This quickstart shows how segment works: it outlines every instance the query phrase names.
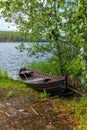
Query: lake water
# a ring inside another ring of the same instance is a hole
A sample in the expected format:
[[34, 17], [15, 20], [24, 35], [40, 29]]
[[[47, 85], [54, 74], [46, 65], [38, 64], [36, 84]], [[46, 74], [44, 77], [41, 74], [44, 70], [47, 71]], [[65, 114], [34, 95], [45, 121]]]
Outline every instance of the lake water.
[[[33, 55], [33, 57], [29, 57], [28, 54], [28, 52], [27, 51], [19, 52], [20, 51], [15, 48], [16, 47], [20, 45], [20, 43], [0, 43], [0, 69], [6, 69], [8, 73], [9, 76], [15, 79], [19, 78], [18, 77], [18, 73], [20, 68], [24, 66], [26, 63], [31, 62], [37, 60]], [[25, 43], [25, 45], [26, 47], [28, 43]], [[45, 55], [42, 59], [45, 57], [46, 57]]]

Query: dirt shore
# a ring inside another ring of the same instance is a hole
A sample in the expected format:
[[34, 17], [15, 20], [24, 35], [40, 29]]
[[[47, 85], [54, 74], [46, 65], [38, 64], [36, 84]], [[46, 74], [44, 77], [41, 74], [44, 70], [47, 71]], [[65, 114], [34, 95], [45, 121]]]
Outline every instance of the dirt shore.
[[[76, 130], [77, 126], [74, 109], [72, 108], [73, 109], [63, 108], [64, 102], [69, 102], [70, 99], [61, 98], [57, 99], [48, 98], [46, 99], [39, 99], [41, 98], [37, 96], [36, 92], [32, 90], [32, 94], [28, 91], [30, 90], [24, 91], [26, 90], [21, 90], [14, 88], [15, 89], [11, 88], [3, 89], [5, 88], [0, 88], [0, 130]], [[7, 93], [11, 91], [15, 92], [11, 95]]]

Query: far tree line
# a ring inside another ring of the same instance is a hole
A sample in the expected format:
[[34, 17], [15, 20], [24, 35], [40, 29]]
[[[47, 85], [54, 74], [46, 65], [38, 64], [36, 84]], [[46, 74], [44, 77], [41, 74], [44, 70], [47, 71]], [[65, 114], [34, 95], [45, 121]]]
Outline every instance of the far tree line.
[[0, 31], [0, 42], [15, 42], [28, 41], [28, 39], [25, 39], [24, 36], [23, 36], [19, 33], [18, 32], [6, 31]]
[[[18, 32], [8, 31], [0, 31], [0, 42], [29, 42], [30, 41], [28, 37], [26, 38], [27, 37], [22, 34]], [[40, 42], [45, 42], [46, 40], [42, 38], [43, 39], [39, 39]]]

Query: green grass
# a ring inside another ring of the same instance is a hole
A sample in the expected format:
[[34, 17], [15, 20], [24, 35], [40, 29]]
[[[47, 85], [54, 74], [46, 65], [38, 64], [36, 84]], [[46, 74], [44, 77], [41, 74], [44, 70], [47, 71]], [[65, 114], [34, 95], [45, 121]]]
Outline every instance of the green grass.
[[52, 61], [49, 59], [48, 60], [35, 62], [29, 63], [24, 67], [28, 68], [32, 68], [33, 70], [37, 70], [41, 71], [45, 73], [48, 73], [53, 75], [57, 75], [59, 71], [58, 68], [57, 63]]
[[22, 83], [20, 82], [22, 81], [11, 79], [13, 78], [8, 77], [7, 71], [5, 70], [0, 70], [0, 87], [5, 88], [11, 87], [20, 88], [26, 88], [26, 85]]
[[78, 104], [76, 104], [75, 109], [75, 113], [77, 120], [78, 118], [79, 124], [79, 130], [87, 130], [87, 97], [85, 98], [81, 98], [81, 99]]
[[2, 96], [4, 96], [4, 97], [0, 97], [1, 98], [5, 99], [3, 98], [9, 98], [13, 96], [17, 96], [18, 97], [23, 96], [23, 98], [31, 98], [33, 96], [36, 98], [40, 98], [41, 100], [41, 97], [39, 93], [30, 87], [26, 85], [26, 84], [19, 80], [15, 80], [9, 77], [8, 76], [6, 70], [0, 70], [0, 89], [2, 92], [2, 89], [5, 90], [5, 95], [4, 93], [0, 93]]

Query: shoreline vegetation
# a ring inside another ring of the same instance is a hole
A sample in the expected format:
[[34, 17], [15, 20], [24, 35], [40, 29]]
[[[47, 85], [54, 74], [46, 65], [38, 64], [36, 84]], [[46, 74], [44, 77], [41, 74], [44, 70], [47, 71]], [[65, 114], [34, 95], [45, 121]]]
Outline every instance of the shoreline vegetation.
[[[7, 31], [0, 31], [0, 42], [29, 42], [29, 39], [28, 38], [24, 38], [26, 37], [19, 32]], [[46, 40], [42, 38], [42, 39], [37, 40], [40, 42], [48, 42]]]
[[[7, 112], [1, 108], [2, 114], [3, 117], [4, 115], [4, 120], [2, 120], [2, 124], [4, 123], [5, 119], [5, 114], [2, 113], [5, 113], [6, 113], [7, 114], [6, 119], [7, 121], [7, 117], [9, 121], [9, 116], [11, 116], [11, 122], [15, 122], [12, 124], [9, 123], [8, 127], [10, 128], [14, 128], [16, 125], [15, 123], [17, 119], [18, 125], [17, 123], [17, 128], [21, 128], [19, 127], [22, 126], [22, 128], [28, 130], [28, 129], [31, 130], [33, 129], [38, 130], [38, 124], [39, 123], [35, 122], [35, 119], [41, 122], [40, 123], [39, 129], [56, 129], [54, 130], [61, 129], [61, 130], [68, 129], [72, 130], [75, 129], [82, 130], [86, 130], [87, 126], [87, 121], [86, 123], [87, 115], [87, 108], [86, 110], [87, 104], [87, 97], [81, 98], [83, 97], [78, 97], [72, 96], [69, 98], [59, 98], [53, 99], [49, 96], [47, 94], [45, 91], [39, 93], [18, 80], [14, 80], [14, 79], [8, 77], [7, 73], [5, 70], [1, 70], [3, 71], [0, 71], [0, 100], [3, 106], [7, 108], [6, 111]], [[34, 69], [39, 69], [40, 67], [40, 71], [43, 71], [49, 73], [50, 71], [48, 68], [46, 71], [46, 66], [48, 66], [48, 62], [46, 61], [43, 65], [40, 62], [36, 63], [35, 62], [26, 66], [28, 69], [28, 67], [32, 67]], [[7, 102], [7, 105], [11, 105], [8, 107], [5, 106], [4, 102]], [[18, 115], [15, 114], [15, 110], [16, 111]], [[10, 110], [9, 107], [13, 109]], [[6, 122], [6, 126], [7, 124], [9, 122]], [[12, 108], [14, 105], [14, 109]], [[25, 124], [23, 123], [24, 121], [25, 123]], [[51, 69], [53, 72], [52, 68]], [[21, 118], [22, 120], [19, 119]], [[44, 123], [43, 121], [44, 118]], [[15, 101], [16, 99], [16, 103]], [[26, 114], [27, 112], [27, 116]], [[29, 112], [29, 116], [28, 114]], [[15, 115], [15, 119], [14, 117]], [[34, 122], [34, 126], [33, 124]]]

